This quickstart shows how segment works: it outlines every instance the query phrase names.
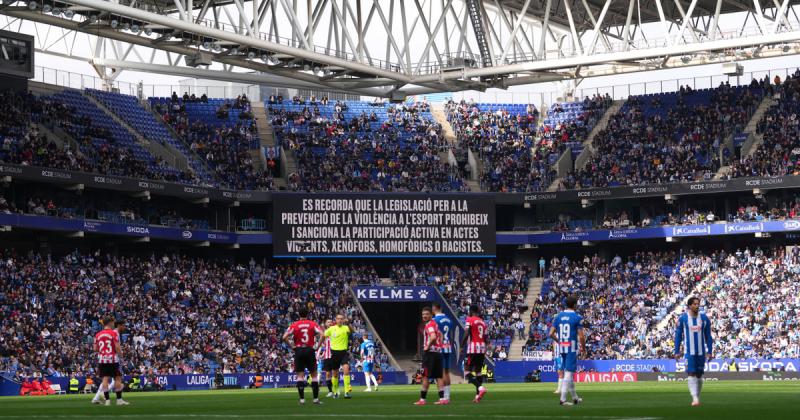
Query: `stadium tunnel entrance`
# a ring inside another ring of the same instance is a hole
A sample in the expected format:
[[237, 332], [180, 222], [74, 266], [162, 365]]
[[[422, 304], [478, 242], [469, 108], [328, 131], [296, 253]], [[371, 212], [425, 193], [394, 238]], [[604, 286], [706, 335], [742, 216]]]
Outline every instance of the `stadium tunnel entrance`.
[[414, 360], [419, 360], [420, 342], [421, 314], [422, 307], [430, 306], [433, 302], [363, 302], [362, 307], [386, 347], [399, 362]]

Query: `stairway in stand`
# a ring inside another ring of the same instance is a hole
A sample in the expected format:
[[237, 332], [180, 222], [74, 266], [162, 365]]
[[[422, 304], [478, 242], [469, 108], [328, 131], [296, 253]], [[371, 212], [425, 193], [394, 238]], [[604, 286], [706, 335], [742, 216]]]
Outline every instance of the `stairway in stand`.
[[[526, 296], [525, 303], [529, 310], [520, 315], [525, 324], [525, 332], [529, 331], [530, 327], [530, 315], [539, 296], [540, 296], [544, 280], [541, 276], [535, 278], [531, 278], [528, 287], [528, 292]], [[508, 352], [508, 361], [515, 361], [522, 360], [523, 348], [528, 339], [526, 334], [526, 338], [520, 339], [515, 335]]]

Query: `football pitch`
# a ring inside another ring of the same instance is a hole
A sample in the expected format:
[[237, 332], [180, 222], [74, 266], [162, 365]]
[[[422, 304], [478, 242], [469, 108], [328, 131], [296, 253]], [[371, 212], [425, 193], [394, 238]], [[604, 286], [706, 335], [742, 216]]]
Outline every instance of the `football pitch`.
[[704, 418], [733, 419], [781, 419], [795, 416], [800, 402], [800, 384], [789, 382], [726, 381], [705, 383], [701, 407], [689, 407], [690, 397], [685, 383], [577, 383], [578, 394], [585, 400], [583, 404], [571, 407], [558, 406], [558, 398], [553, 392], [556, 384], [488, 384], [489, 391], [481, 404], [473, 404], [474, 387], [467, 385], [453, 386], [450, 406], [436, 406], [432, 404], [437, 398], [434, 390], [428, 397], [429, 406], [420, 407], [411, 404], [419, 398], [418, 386], [386, 386], [378, 392], [365, 393], [361, 387], [355, 389], [351, 400], [323, 398], [324, 406], [311, 405], [310, 388], [306, 392], [306, 404], [300, 407], [295, 389], [276, 389], [141, 393], [128, 393], [123, 397], [130, 402], [130, 406], [114, 406], [109, 407], [90, 405], [90, 395], [31, 397], [0, 397], [0, 419], [171, 419], [175, 418], [204, 419], [271, 419], [275, 418], [320, 419], [372, 418], [377, 419], [419, 419], [434, 418], [457, 419], [627, 419], [631, 420]]

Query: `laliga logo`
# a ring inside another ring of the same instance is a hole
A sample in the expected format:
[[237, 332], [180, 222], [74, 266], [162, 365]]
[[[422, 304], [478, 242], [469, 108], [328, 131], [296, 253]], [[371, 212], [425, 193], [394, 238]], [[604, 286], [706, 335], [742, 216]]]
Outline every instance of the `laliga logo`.
[[634, 376], [632, 374], [628, 373], [627, 373], [625, 374], [624, 374], [622, 379], [624, 383], [625, 382], [635, 382]]
[[424, 289], [418, 291], [418, 297], [421, 299], [427, 299], [428, 295], [428, 291]]

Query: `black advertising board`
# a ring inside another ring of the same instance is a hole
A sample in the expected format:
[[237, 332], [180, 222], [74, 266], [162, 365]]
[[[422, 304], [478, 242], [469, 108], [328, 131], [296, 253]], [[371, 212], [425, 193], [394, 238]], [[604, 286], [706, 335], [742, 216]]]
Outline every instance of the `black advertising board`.
[[293, 193], [273, 193], [273, 251], [275, 257], [414, 257], [418, 258], [437, 257], [494, 257], [496, 252], [495, 211], [494, 195], [485, 194], [438, 194], [394, 193], [344, 194], [330, 193], [315, 194]]

